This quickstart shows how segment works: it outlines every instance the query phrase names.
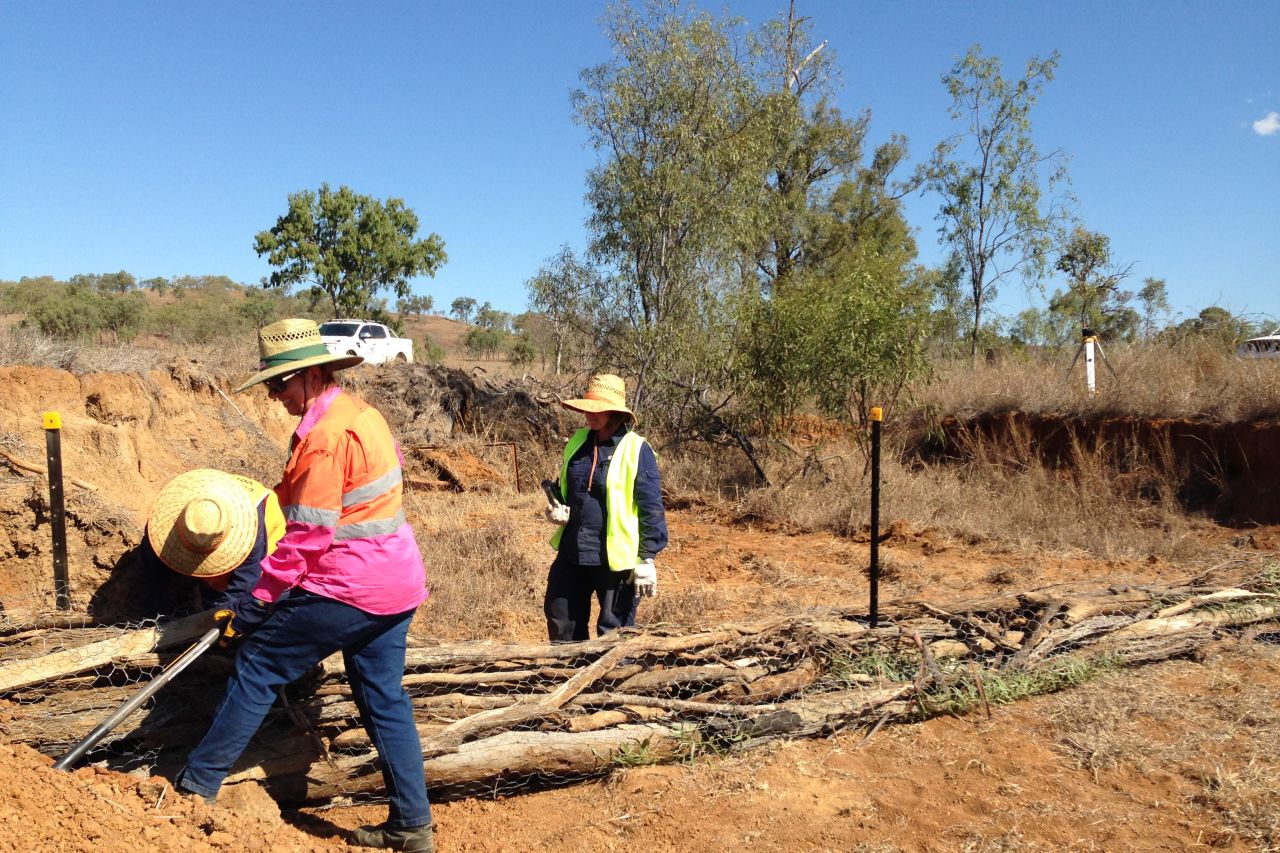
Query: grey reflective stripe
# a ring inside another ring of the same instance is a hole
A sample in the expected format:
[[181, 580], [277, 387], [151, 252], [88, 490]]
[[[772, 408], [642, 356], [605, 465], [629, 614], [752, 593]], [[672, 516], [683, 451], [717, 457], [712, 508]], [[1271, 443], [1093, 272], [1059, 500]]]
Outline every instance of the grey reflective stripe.
[[402, 482], [402, 469], [398, 465], [381, 477], [365, 485], [355, 488], [343, 495], [342, 504], [344, 508], [367, 502], [386, 493]]
[[334, 537], [334, 541], [342, 541], [359, 538], [368, 538], [395, 533], [406, 521], [403, 511], [399, 511], [394, 518], [347, 524], [338, 527]]
[[287, 521], [299, 522], [313, 525], [333, 527], [337, 526], [340, 515], [340, 510], [330, 510], [302, 505], [289, 505], [282, 510]]

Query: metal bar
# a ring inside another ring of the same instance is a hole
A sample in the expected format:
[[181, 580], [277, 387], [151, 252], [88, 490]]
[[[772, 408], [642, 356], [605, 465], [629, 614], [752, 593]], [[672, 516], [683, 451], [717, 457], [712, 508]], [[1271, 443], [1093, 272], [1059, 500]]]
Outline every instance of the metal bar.
[[162, 673], [153, 679], [139, 692], [127, 700], [114, 712], [53, 765], [54, 769], [68, 770], [104, 737], [160, 689], [172, 680], [213, 645], [221, 635], [221, 627], [213, 627], [202, 636], [199, 640], [171, 662]]
[[881, 423], [883, 415], [881, 407], [874, 407], [870, 409], [871, 433], [871, 505], [870, 528], [870, 599], [869, 606], [871, 628], [878, 627], [879, 592], [878, 588], [880, 575], [879, 554], [879, 510], [880, 486]]
[[60, 440], [61, 421], [59, 412], [43, 412], [43, 424], [46, 434], [47, 463], [51, 519], [54, 586], [57, 610], [69, 610], [71, 605], [69, 592], [63, 479]]

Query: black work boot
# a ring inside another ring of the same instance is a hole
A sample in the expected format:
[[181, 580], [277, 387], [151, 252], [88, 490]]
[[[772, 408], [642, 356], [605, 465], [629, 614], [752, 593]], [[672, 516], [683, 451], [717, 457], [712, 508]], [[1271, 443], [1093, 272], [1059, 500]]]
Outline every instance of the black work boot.
[[352, 843], [358, 846], [389, 849], [411, 853], [434, 853], [435, 849], [434, 845], [432, 823], [410, 828], [390, 828], [384, 825], [363, 826], [353, 831], [351, 839]]

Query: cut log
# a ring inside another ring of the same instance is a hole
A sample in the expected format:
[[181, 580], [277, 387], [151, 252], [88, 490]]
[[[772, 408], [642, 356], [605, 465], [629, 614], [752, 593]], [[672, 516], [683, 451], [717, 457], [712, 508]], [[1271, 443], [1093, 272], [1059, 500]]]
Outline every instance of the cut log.
[[200, 613], [154, 627], [123, 633], [116, 637], [34, 658], [12, 661], [0, 666], [0, 694], [24, 687], [79, 673], [136, 655], [143, 655], [191, 642], [207, 631], [212, 625], [210, 613]]

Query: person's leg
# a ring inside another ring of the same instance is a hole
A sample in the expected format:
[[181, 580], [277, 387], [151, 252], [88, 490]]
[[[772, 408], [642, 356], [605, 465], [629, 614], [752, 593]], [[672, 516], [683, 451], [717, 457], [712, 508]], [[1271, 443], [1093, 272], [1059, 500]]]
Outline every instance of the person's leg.
[[579, 641], [588, 639], [592, 585], [586, 574], [589, 569], [557, 559], [552, 563], [548, 576], [546, 595], [544, 601], [544, 613], [547, 619], [548, 635], [551, 642]]
[[296, 591], [280, 603], [277, 609], [260, 628], [244, 640], [237, 654], [236, 669], [216, 710], [209, 730], [189, 756], [175, 783], [181, 790], [210, 798], [216, 797], [223, 780], [248, 744], [276, 699], [278, 689], [300, 677], [321, 660], [341, 647], [352, 630], [365, 627], [363, 623], [353, 624], [344, 610], [356, 610], [322, 597]]
[[395, 616], [369, 617], [374, 623], [368, 636], [345, 648], [343, 652], [348, 680], [363, 724], [379, 756], [390, 804], [387, 829], [410, 829], [431, 824], [432, 820], [425, 779], [421, 742], [418, 735], [411, 701], [403, 686], [406, 638], [413, 611]]
[[633, 624], [635, 608], [635, 588], [630, 572], [614, 572], [605, 567], [598, 567], [593, 571], [592, 580], [600, 608], [596, 626], [598, 636], [620, 627], [625, 627]]

